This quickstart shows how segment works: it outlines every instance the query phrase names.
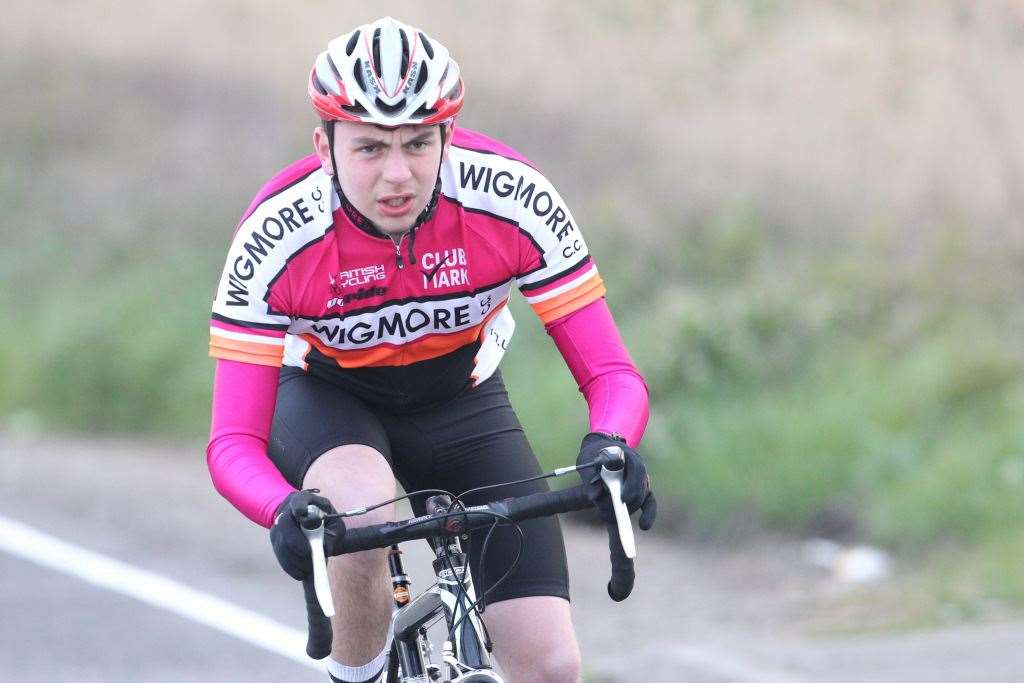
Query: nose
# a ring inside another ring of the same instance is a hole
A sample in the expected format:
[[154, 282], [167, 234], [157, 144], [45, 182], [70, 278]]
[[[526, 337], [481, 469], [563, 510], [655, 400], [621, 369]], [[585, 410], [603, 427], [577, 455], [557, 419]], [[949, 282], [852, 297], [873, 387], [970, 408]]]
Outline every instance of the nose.
[[387, 152], [384, 162], [384, 166], [382, 172], [382, 177], [386, 182], [398, 185], [403, 183], [410, 179], [412, 175], [410, 166], [401, 145], [393, 145]]

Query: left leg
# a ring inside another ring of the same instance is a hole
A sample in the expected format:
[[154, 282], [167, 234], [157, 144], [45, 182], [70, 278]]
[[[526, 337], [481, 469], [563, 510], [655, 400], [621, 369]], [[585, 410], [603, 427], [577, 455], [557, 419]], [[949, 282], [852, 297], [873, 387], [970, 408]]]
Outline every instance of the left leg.
[[488, 606], [483, 618], [494, 643], [494, 656], [509, 683], [527, 682], [538, 683], [574, 683], [581, 680], [581, 661], [579, 649], [571, 619], [568, 600], [551, 596], [534, 596], [507, 600]]
[[[568, 575], [560, 526], [555, 517], [521, 521], [522, 539], [513, 527], [501, 526], [495, 528], [485, 554], [482, 546], [488, 530], [474, 531], [465, 545], [477, 597], [487, 596], [483, 617], [493, 641], [495, 659], [511, 682], [576, 682], [580, 676], [580, 655], [569, 612]], [[530, 478], [542, 472], [511, 406], [498, 372], [491, 379], [436, 410], [409, 416], [382, 417], [396, 455], [396, 469], [414, 489], [438, 487], [458, 493], [486, 485]], [[468, 494], [463, 501], [468, 505], [549, 490], [546, 481], [541, 480]], [[422, 497], [413, 501], [413, 509], [422, 515]], [[502, 579], [514, 563], [516, 569]]]

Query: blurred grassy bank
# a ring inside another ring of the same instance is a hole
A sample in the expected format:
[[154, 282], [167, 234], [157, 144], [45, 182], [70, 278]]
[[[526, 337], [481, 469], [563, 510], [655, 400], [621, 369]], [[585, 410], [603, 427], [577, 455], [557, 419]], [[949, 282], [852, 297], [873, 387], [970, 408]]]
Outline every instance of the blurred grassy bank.
[[[669, 527], [735, 540], [764, 528], [880, 543], [911, 556], [930, 556], [942, 598], [970, 605], [984, 598], [1024, 602], [1024, 356], [1022, 338], [1024, 128], [1019, 117], [1022, 49], [1009, 3], [879, 3], [855, 9], [847, 3], [753, 2], [745, 3], [649, 3], [630, 13], [611, 3], [525, 6], [514, 18], [482, 7], [462, 13], [468, 29], [451, 37], [473, 98], [460, 122], [503, 138], [539, 163], [567, 197], [600, 265], [620, 327], [651, 388], [653, 418], [644, 445]], [[0, 253], [0, 310], [12, 340], [0, 350], [0, 419], [7, 428], [161, 433], [201, 442], [207, 425], [211, 363], [206, 357], [208, 305], [237, 216], [266, 177], [307, 150], [311, 125], [301, 86], [308, 60], [339, 27], [372, 18], [336, 8], [331, 31], [319, 24], [295, 27], [288, 62], [267, 51], [200, 50], [204, 30], [243, 16], [255, 46], [270, 33], [275, 17], [269, 5], [226, 2], [209, 24], [196, 24], [184, 57], [136, 35], [111, 56], [108, 26], [69, 53], [59, 23], [40, 33], [36, 47], [5, 55], [2, 68], [17, 107], [5, 108], [0, 175], [4, 249]], [[536, 448], [551, 465], [571, 459], [585, 425], [585, 408], [563, 363], [528, 309], [517, 300], [519, 327], [503, 371]], [[539, 30], [561, 47], [533, 100], [520, 98], [529, 68], [495, 84], [482, 71], [504, 58], [480, 47], [507, 41], [533, 66], [537, 53], [524, 51]], [[600, 110], [567, 104], [552, 84], [565, 82], [574, 103], [587, 102], [606, 81], [649, 105], [639, 114], [617, 99]], [[647, 71], [625, 73], [607, 55], [623, 42], [648, 48]], [[443, 22], [411, 2], [394, 12], [443, 36]], [[580, 60], [603, 67], [592, 83], [573, 78]], [[273, 74], [253, 74], [252, 61], [275, 61]], [[564, 29], [577, 19], [586, 22], [586, 39]], [[27, 14], [4, 31], [35, 26]]]

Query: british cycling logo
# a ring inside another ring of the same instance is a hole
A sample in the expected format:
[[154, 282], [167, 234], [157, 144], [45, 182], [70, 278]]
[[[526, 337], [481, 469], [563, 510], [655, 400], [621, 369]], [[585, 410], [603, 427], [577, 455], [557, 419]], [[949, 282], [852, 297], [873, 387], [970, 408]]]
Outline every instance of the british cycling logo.
[[424, 289], [438, 289], [456, 286], [469, 285], [469, 281], [466, 254], [462, 247], [428, 252], [419, 257], [422, 265], [423, 285]]
[[[343, 305], [350, 301], [382, 295], [386, 292], [386, 288], [374, 286], [362, 287], [373, 282], [386, 280], [386, 273], [383, 263], [351, 269], [334, 274], [328, 273], [329, 289], [334, 296], [328, 300], [327, 308]], [[359, 287], [358, 291], [345, 293], [353, 287]]]
[[368, 284], [373, 281], [382, 281], [386, 279], [385, 269], [383, 263], [374, 265], [355, 268], [340, 272], [336, 275], [328, 274], [330, 290], [335, 294], [340, 295], [349, 288]]

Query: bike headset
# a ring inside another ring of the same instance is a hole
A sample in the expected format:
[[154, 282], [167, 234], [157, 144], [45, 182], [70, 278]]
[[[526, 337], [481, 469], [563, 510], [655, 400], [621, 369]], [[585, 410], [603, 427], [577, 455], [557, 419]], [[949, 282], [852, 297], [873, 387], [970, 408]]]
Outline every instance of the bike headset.
[[393, 129], [403, 125], [440, 125], [442, 157], [439, 161], [437, 178], [430, 199], [409, 230], [408, 254], [411, 266], [416, 263], [413, 248], [416, 229], [431, 218], [437, 206], [441, 190], [441, 171], [445, 141], [454, 129], [454, 120], [463, 105], [464, 86], [458, 65], [443, 45], [430, 39], [423, 31], [388, 17], [361, 26], [331, 41], [326, 50], [319, 55], [311, 69], [308, 90], [312, 105], [323, 121], [330, 151], [333, 186], [346, 213], [358, 225], [383, 235], [382, 231], [357, 210], [341, 189], [334, 149], [334, 122], [339, 121], [370, 123], [382, 128]]

